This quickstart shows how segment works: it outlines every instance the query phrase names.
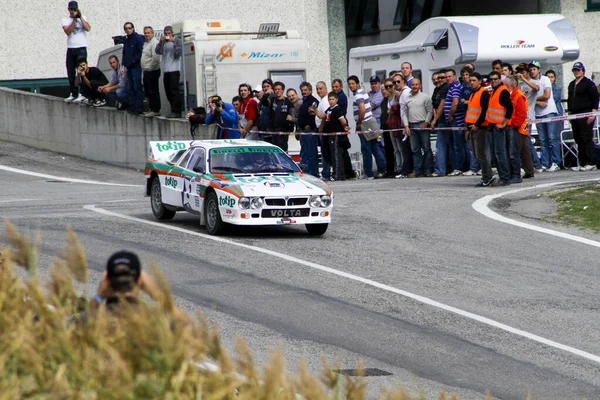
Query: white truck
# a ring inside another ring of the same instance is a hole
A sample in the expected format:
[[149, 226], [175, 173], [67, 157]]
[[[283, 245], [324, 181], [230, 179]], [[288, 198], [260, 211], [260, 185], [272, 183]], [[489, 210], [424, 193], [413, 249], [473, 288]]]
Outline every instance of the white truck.
[[349, 53], [349, 75], [356, 75], [364, 82], [368, 82], [370, 76], [377, 75], [383, 80], [392, 70], [400, 70], [401, 62], [408, 61], [413, 65], [413, 76], [422, 78], [423, 92], [433, 93], [431, 78], [432, 73], [443, 68], [456, 68], [457, 75], [466, 63], [473, 63], [478, 71], [486, 74], [491, 71], [491, 62], [497, 59], [513, 64], [524, 62], [539, 61], [543, 68], [554, 65], [576, 60], [579, 56], [579, 45], [574, 27], [568, 19], [558, 14], [524, 15], [471, 16], [459, 17], [438, 17], [429, 19], [420, 24], [404, 40], [394, 43], [353, 48]]

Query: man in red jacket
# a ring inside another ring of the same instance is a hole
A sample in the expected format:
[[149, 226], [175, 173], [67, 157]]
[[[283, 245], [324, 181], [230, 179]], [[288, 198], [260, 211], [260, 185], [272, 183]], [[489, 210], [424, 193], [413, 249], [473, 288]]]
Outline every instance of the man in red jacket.
[[529, 138], [528, 121], [527, 115], [528, 111], [528, 106], [527, 99], [523, 92], [518, 88], [518, 79], [513, 75], [505, 76], [504, 83], [510, 93], [510, 98], [513, 105], [513, 113], [508, 123], [509, 131], [508, 137], [509, 147], [509, 164], [511, 176], [508, 183], [522, 183], [520, 171], [522, 166], [525, 171], [523, 178], [532, 178], [534, 175], [534, 168], [528, 142]]

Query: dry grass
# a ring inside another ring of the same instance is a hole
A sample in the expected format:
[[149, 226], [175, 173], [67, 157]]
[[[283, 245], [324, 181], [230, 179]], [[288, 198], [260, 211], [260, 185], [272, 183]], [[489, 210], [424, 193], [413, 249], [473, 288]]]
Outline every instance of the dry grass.
[[[297, 400], [341, 399], [360, 400], [365, 399], [366, 381], [362, 376], [351, 377], [338, 375], [324, 358], [320, 377], [311, 376], [305, 363], [301, 364], [297, 375], [288, 374], [281, 351], [275, 350], [268, 365], [260, 372], [250, 351], [241, 339], [237, 342], [235, 358], [231, 358], [222, 346], [217, 328], [211, 327], [200, 314], [192, 324], [174, 317], [174, 304], [168, 283], [156, 266], [152, 268], [160, 293], [157, 302], [144, 303], [136, 308], [124, 308], [117, 316], [102, 310], [86, 322], [76, 322], [71, 318], [87, 307], [76, 291], [74, 281], [85, 283], [88, 278], [86, 256], [74, 232], [68, 228], [65, 249], [50, 267], [50, 278], [45, 286], [36, 277], [39, 239], [32, 240], [18, 231], [7, 221], [5, 237], [12, 249], [2, 249], [0, 255], [0, 400], [12, 400], [22, 398], [51, 399], [262, 399]], [[381, 399], [394, 400], [426, 399], [422, 392], [412, 395], [402, 387], [381, 394]], [[211, 360], [219, 366], [218, 370], [199, 368], [198, 362]], [[18, 278], [15, 269], [19, 267], [25, 268], [31, 273], [26, 281]], [[458, 400], [458, 396], [441, 393], [439, 400]]]

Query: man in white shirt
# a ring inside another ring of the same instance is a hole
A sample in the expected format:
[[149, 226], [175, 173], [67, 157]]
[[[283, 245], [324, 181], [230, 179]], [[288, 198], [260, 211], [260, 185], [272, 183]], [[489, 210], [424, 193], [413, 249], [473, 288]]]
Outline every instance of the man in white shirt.
[[[527, 118], [529, 122], [535, 120], [535, 105], [539, 88], [539, 81], [531, 78], [528, 65], [521, 63], [516, 68], [516, 75], [519, 80], [518, 88], [526, 95], [528, 106], [528, 111]], [[528, 124], [530, 151], [533, 163], [537, 173], [543, 173], [541, 161], [538, 156], [537, 151], [531, 139], [531, 123]]]
[[[561, 162], [559, 134], [556, 130], [556, 123], [541, 123], [536, 125], [537, 132], [542, 145], [542, 171], [554, 172], [560, 170], [560, 166]], [[558, 116], [557, 109], [553, 97], [551, 80], [541, 74], [541, 64], [536, 61], [529, 64], [529, 70], [532, 78], [539, 81], [539, 88], [537, 95], [535, 109], [535, 115], [536, 119], [547, 118], [552, 118]]]
[[82, 15], [79, 9], [77, 1], [69, 1], [68, 6], [69, 17], [62, 18], [62, 27], [64, 32], [67, 36], [67, 44], [66, 65], [70, 90], [70, 96], [65, 99], [65, 102], [81, 102], [86, 98], [79, 94], [78, 88], [75, 84], [76, 72], [76, 63], [78, 58], [82, 57], [87, 58], [87, 45], [88, 47], [87, 33], [91, 28], [86, 16]]

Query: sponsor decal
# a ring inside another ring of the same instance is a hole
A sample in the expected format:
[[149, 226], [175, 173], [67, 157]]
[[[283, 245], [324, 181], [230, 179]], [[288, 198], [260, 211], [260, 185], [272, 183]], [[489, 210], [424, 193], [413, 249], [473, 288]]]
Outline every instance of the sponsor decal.
[[165, 186], [171, 186], [174, 188], [176, 188], [178, 183], [177, 184], [177, 180], [175, 178], [168, 176], [165, 179]]
[[156, 146], [158, 151], [160, 152], [172, 150], [180, 150], [185, 149], [187, 148], [187, 144], [183, 142], [171, 141], [170, 141], [165, 144], [166, 143], [157, 143]]
[[234, 207], [236, 203], [236, 199], [230, 196], [221, 197], [223, 196], [219, 197], [219, 202], [220, 206], [226, 206], [232, 208]]
[[264, 182], [264, 185], [272, 188], [279, 187], [281, 188], [284, 187], [284, 184], [280, 182], [274, 182], [266, 181], [268, 182]]
[[219, 62], [221, 62], [225, 59], [227, 58], [231, 58], [233, 55], [233, 49], [236, 45], [232, 42], [230, 42], [225, 45], [221, 46], [219, 50], [219, 54], [216, 57]]
[[258, 51], [260, 52], [250, 52], [250, 54], [246, 53], [242, 53], [241, 55], [243, 58], [250, 59], [266, 59], [281, 58], [285, 56], [285, 53], [272, 53], [262, 52]]
[[200, 206], [200, 201], [199, 197], [195, 197], [195, 204], [196, 208], [199, 208]]
[[234, 147], [232, 148], [221, 148], [211, 149], [210, 152], [211, 155], [218, 154], [245, 153], [277, 153], [281, 154], [285, 152], [277, 147]]
[[558, 50], [558, 47], [556, 46], [546, 46], [545, 48], [544, 46], [544, 51], [549, 52], [553, 52]]
[[285, 218], [294, 217], [302, 217], [303, 215], [303, 210], [301, 209], [275, 209], [271, 210], [265, 210], [265, 212], [269, 213], [270, 217], [287, 217]]
[[235, 180], [240, 183], [259, 183], [267, 181], [273, 181], [283, 183], [292, 183], [296, 182], [300, 179], [295, 176], [283, 176], [279, 177], [271, 176], [258, 176], [256, 177], [246, 178], [240, 177], [236, 177]]
[[504, 44], [500, 45], [501, 50], [502, 49], [530, 49], [535, 48], [535, 44], [526, 43], [525, 41], [521, 40], [517, 40], [510, 44]]
[[206, 179], [207, 178], [202, 178], [200, 181], [200, 185], [203, 186], [208, 186], [210, 184], [210, 180]]

